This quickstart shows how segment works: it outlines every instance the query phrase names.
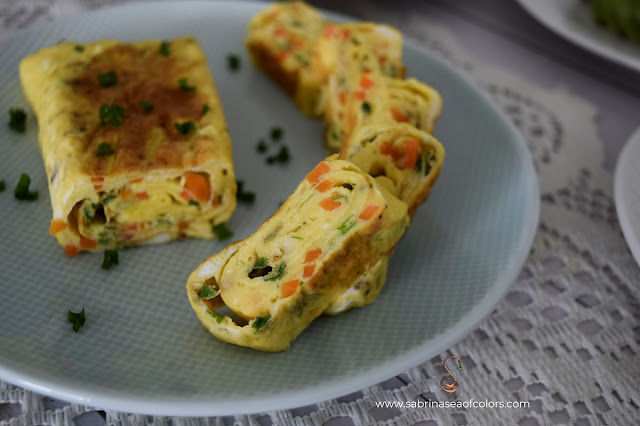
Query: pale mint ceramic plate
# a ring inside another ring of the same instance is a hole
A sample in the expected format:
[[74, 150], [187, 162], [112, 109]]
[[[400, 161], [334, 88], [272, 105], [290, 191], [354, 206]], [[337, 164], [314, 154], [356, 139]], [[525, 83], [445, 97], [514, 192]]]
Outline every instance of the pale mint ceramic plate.
[[539, 22], [566, 39], [602, 57], [640, 71], [640, 46], [622, 38], [616, 34], [607, 30], [594, 22], [590, 5], [585, 0], [516, 0], [519, 4]]
[[636, 261], [640, 266], [640, 187], [638, 184], [640, 181], [640, 128], [637, 128], [630, 137], [619, 155], [616, 166], [614, 184], [614, 193], [616, 208], [623, 234]]
[[[388, 281], [376, 303], [333, 318], [318, 318], [285, 353], [268, 354], [219, 342], [202, 327], [187, 301], [185, 285], [188, 276], [202, 260], [227, 245], [216, 241], [186, 240], [120, 252], [120, 265], [108, 271], [101, 270], [102, 255], [92, 253], [69, 258], [47, 232], [51, 215], [44, 171], [37, 144], [37, 125], [30, 111], [26, 135], [11, 132], [6, 125], [0, 126], [0, 178], [7, 182], [7, 190], [0, 194], [0, 237], [3, 245], [0, 266], [0, 379], [62, 399], [119, 411], [192, 416], [260, 412], [304, 405], [349, 393], [386, 379], [431, 358], [463, 337], [490, 312], [517, 276], [527, 256], [536, 230], [539, 210], [539, 193], [531, 158], [521, 137], [481, 92], [450, 67], [421, 50], [415, 43], [407, 43], [405, 56], [408, 73], [438, 88], [444, 99], [444, 110], [435, 132], [447, 150], [445, 167], [428, 203], [419, 209], [411, 228], [398, 245], [390, 264]], [[271, 214], [322, 157], [321, 123], [306, 119], [274, 84], [251, 66], [244, 48], [245, 28], [251, 16], [266, 6], [262, 3], [211, 2], [137, 3], [73, 17], [21, 33], [0, 43], [0, 95], [5, 109], [28, 106], [21, 92], [17, 71], [21, 57], [64, 39], [84, 42], [106, 38], [135, 39], [168, 39], [187, 34], [195, 35], [204, 47], [222, 99], [233, 143], [237, 175], [258, 198], [252, 206], [239, 205], [230, 223], [235, 239], [244, 238]], [[268, 165], [254, 147], [274, 126], [282, 126], [292, 160], [285, 166]], [[41, 197], [33, 203], [14, 200], [12, 192], [21, 172], [29, 173]], [[86, 309], [86, 324], [77, 334], [72, 331], [66, 311]], [[230, 52], [242, 57], [241, 71], [232, 74], [225, 63]]]

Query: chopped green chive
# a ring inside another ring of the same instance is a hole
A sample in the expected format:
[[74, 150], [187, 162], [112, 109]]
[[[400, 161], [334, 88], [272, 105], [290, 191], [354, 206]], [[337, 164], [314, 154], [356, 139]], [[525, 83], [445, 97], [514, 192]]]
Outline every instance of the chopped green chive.
[[265, 281], [275, 281], [280, 279], [283, 277], [286, 266], [285, 262], [284, 264], [283, 262], [279, 267], [277, 272], [276, 275], [273, 276], [269, 278], [265, 278]]
[[26, 113], [23, 109], [19, 108], [12, 108], [9, 110], [10, 118], [9, 123], [9, 127], [13, 130], [20, 133], [24, 133], [26, 129]]
[[4, 180], [1, 180], [0, 183], [0, 192], [6, 191], [5, 190], [6, 188], [6, 184]]
[[81, 327], [85, 324], [85, 316], [84, 307], [81, 312], [76, 312], [68, 311], [68, 321], [72, 323], [73, 325], [73, 330], [74, 332], [78, 332]]
[[290, 237], [296, 239], [300, 240], [303, 240], [303, 238], [295, 235], [294, 235]]
[[83, 211], [84, 216], [88, 219], [91, 220], [93, 220], [95, 213], [95, 211], [91, 211], [89, 208], [89, 206], [84, 206]]
[[155, 108], [154, 104], [151, 103], [143, 100], [144, 101], [140, 101], [139, 104], [140, 108], [145, 112], [151, 112]]
[[190, 86], [187, 81], [187, 78], [179, 78], [178, 81], [178, 88], [184, 92], [188, 92], [195, 91], [196, 87], [194, 86]]
[[116, 104], [103, 104], [100, 108], [99, 113], [101, 124], [106, 125], [110, 125], [115, 128], [121, 127], [124, 117], [124, 111], [123, 107]]
[[199, 294], [198, 297], [199, 300], [209, 300], [218, 296], [219, 292], [219, 291], [213, 288], [212, 286], [208, 285], [203, 285]]
[[356, 225], [356, 220], [352, 214], [351, 216], [350, 216], [346, 219], [338, 229], [343, 236], [345, 234]]
[[170, 55], [170, 43], [167, 41], [162, 41], [160, 45], [159, 50], [160, 55], [165, 56], [165, 57]]
[[118, 81], [118, 76], [116, 72], [112, 70], [98, 75], [97, 78], [99, 85], [104, 88], [114, 86]]
[[119, 265], [118, 252], [117, 250], [105, 250], [104, 255], [103, 262], [101, 266], [102, 269], [106, 270], [110, 269], [113, 265]]
[[112, 194], [101, 200], [101, 202], [104, 206], [105, 205], [111, 201], [116, 198], [116, 195], [114, 194]]
[[19, 200], [32, 201], [36, 200], [38, 197], [38, 191], [29, 191], [29, 187], [31, 182], [31, 178], [25, 173], [22, 173], [18, 183], [14, 191], [15, 198]]
[[278, 127], [273, 127], [271, 130], [270, 134], [271, 138], [273, 141], [277, 141], [281, 139], [283, 135], [283, 131], [282, 128]]
[[308, 64], [310, 64], [308, 60], [305, 56], [298, 53], [299, 54], [295, 54], [294, 57], [301, 65], [305, 67], [310, 65]]
[[253, 271], [264, 268], [268, 265], [268, 261], [267, 259], [263, 257], [259, 257], [252, 269], [252, 271]]
[[417, 172], [422, 172], [425, 177], [430, 173], [431, 169], [431, 161], [433, 157], [433, 152], [429, 151], [422, 154], [417, 158], [415, 167]]
[[216, 321], [219, 323], [220, 323], [224, 320], [224, 316], [217, 313], [209, 309], [207, 309], [207, 313], [217, 320]]
[[190, 201], [189, 199], [188, 205], [193, 206], [200, 207], [200, 203], [198, 201], [191, 199]]
[[97, 156], [100, 157], [111, 155], [112, 151], [111, 145], [107, 142], [102, 142], [98, 145], [97, 152]]
[[367, 114], [370, 114], [372, 110], [372, 108], [369, 102], [363, 102], [361, 106], [363, 112]]
[[286, 146], [282, 146], [279, 151], [277, 155], [269, 156], [267, 159], [267, 163], [270, 164], [277, 163], [281, 163], [283, 164], [288, 162], [290, 157], [288, 149]]
[[264, 140], [260, 140], [257, 145], [256, 148], [258, 151], [258, 152], [263, 153], [267, 151], [268, 147], [268, 146]]
[[176, 130], [180, 133], [184, 135], [188, 134], [196, 130], [196, 126], [194, 122], [192, 121], [188, 121], [183, 123], [175, 122], [174, 125]]
[[75, 45], [74, 48], [75, 51], [78, 52], [83, 52], [85, 50], [84, 46], [80, 45]]
[[348, 198], [346, 196], [342, 195], [336, 195], [338, 196], [334, 196], [330, 199], [332, 200], [345, 199], [345, 202], [348, 202]]
[[240, 57], [234, 54], [231, 54], [227, 55], [227, 64], [230, 71], [234, 72], [239, 70], [241, 65], [241, 61]]
[[208, 104], [204, 104], [206, 105], [203, 105], [202, 111], [202, 115], [204, 115], [211, 110], [211, 109]]
[[237, 199], [242, 202], [249, 203], [253, 203], [255, 200], [255, 193], [247, 191], [244, 191], [244, 182], [242, 181], [236, 181], [237, 183]]
[[266, 316], [268, 317], [256, 317], [253, 323], [252, 322], [252, 327], [257, 331], [264, 327], [265, 324], [269, 321], [270, 317], [271, 316]]
[[221, 241], [230, 237], [233, 235], [233, 232], [228, 228], [226, 223], [222, 223], [217, 225], [212, 226], [212, 231], [215, 235], [218, 240]]

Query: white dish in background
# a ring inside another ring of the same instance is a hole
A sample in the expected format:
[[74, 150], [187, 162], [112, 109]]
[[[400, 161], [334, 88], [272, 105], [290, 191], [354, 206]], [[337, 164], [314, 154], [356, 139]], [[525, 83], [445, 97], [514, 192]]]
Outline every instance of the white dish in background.
[[[202, 260], [224, 248], [230, 241], [188, 240], [121, 251], [118, 267], [101, 271], [102, 254], [84, 254], [70, 258], [48, 233], [51, 210], [33, 113], [28, 113], [28, 132], [19, 135], [0, 125], [0, 179], [7, 181], [7, 190], [0, 194], [0, 233], [3, 251], [0, 261], [0, 378], [15, 384], [56, 398], [119, 411], [166, 415], [197, 416], [261, 412], [301, 406], [353, 392], [400, 373], [432, 357], [461, 339], [492, 310], [516, 278], [528, 255], [536, 231], [539, 212], [539, 193], [532, 161], [522, 137], [481, 91], [444, 63], [407, 42], [404, 56], [409, 73], [440, 90], [445, 107], [435, 131], [447, 151], [443, 171], [428, 202], [418, 210], [409, 232], [400, 241], [391, 260], [387, 283], [375, 304], [332, 318], [318, 318], [284, 353], [270, 354], [222, 343], [208, 333], [190, 307], [185, 290], [186, 279]], [[83, 42], [107, 38], [127, 40], [170, 39], [190, 33], [200, 40], [217, 84], [233, 142], [237, 177], [258, 196], [253, 206], [239, 205], [229, 224], [236, 240], [248, 236], [269, 216], [325, 154], [322, 147], [322, 123], [304, 117], [281, 90], [251, 66], [243, 44], [249, 17], [266, 7], [266, 3], [238, 2], [160, 2], [124, 5], [80, 15], [18, 33], [0, 43], [0, 96], [5, 106], [29, 108], [21, 92], [17, 69], [21, 58], [61, 39]], [[267, 137], [272, 126], [284, 128], [283, 144], [290, 146], [291, 162], [284, 166], [269, 166], [255, 148], [259, 139]], [[16, 201], [11, 193], [22, 171], [29, 173], [41, 197], [33, 203]], [[86, 309], [86, 325], [74, 334], [66, 313]], [[226, 62], [228, 53], [240, 54], [243, 63], [239, 72], [229, 72]]]
[[594, 53], [610, 60], [640, 71], [640, 46], [626, 40], [597, 24], [592, 17], [590, 6], [585, 1], [579, 0], [516, 0], [524, 9], [537, 20], [559, 35], [580, 46]]
[[614, 194], [617, 213], [624, 236], [637, 263], [640, 265], [640, 127], [634, 131], [634, 132], [622, 150], [618, 158], [616, 166], [614, 182]]

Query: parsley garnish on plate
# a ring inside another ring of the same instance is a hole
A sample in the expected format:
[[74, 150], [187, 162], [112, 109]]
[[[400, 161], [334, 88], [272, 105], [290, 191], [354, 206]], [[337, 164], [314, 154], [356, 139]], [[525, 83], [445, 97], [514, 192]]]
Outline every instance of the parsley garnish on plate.
[[278, 141], [282, 138], [283, 134], [283, 132], [282, 128], [278, 127], [273, 127], [271, 130], [270, 135], [272, 140], [274, 141]]
[[270, 155], [267, 159], [267, 163], [270, 164], [277, 163], [281, 163], [283, 164], [288, 162], [290, 157], [288, 149], [286, 146], [282, 146], [279, 151], [278, 154], [271, 156]]
[[230, 71], [235, 72], [239, 70], [241, 65], [241, 61], [240, 57], [234, 54], [229, 54], [227, 57], [227, 61], [228, 67]]
[[97, 156], [99, 157], [111, 155], [112, 151], [111, 145], [107, 142], [102, 142], [98, 145], [97, 150]]
[[270, 318], [270, 316], [266, 316], [268, 317], [256, 317], [253, 323], [252, 322], [252, 326], [256, 331], [256, 332], [263, 328]]
[[176, 122], [174, 124], [175, 127], [178, 132], [184, 135], [188, 134], [196, 130], [196, 126], [194, 122], [192, 121], [187, 121], [182, 123]]
[[101, 124], [106, 125], [110, 125], [115, 128], [119, 127], [123, 124], [124, 114], [124, 110], [122, 106], [115, 104], [103, 104], [100, 108], [99, 113]]
[[68, 311], [68, 321], [72, 323], [74, 332], [78, 332], [81, 327], [85, 324], [85, 316], [84, 307], [80, 312], [76, 312]]
[[167, 41], [162, 41], [160, 45], [159, 50], [160, 55], [165, 56], [165, 57], [170, 55], [170, 43]]
[[22, 173], [18, 183], [14, 191], [15, 198], [19, 200], [32, 201], [36, 200], [38, 197], [38, 191], [29, 191], [29, 187], [31, 182], [31, 178], [25, 173]]
[[23, 109], [19, 108], [12, 108], [9, 110], [10, 118], [9, 123], [9, 127], [13, 130], [20, 133], [24, 133], [26, 129], [26, 113]]
[[105, 250], [104, 255], [103, 262], [101, 266], [101, 268], [106, 270], [110, 269], [113, 265], [119, 265], [118, 252], [117, 250]]
[[258, 143], [256, 147], [257, 151], [261, 153], [267, 152], [268, 146], [265, 141], [261, 139]]
[[5, 190], [6, 188], [6, 184], [4, 180], [1, 180], [0, 183], [0, 192], [6, 191]]
[[233, 232], [228, 228], [226, 223], [221, 223], [216, 225], [212, 226], [212, 231], [215, 235], [218, 240], [221, 241], [230, 237], [233, 235]]
[[249, 203], [253, 203], [255, 200], [255, 194], [254, 192], [244, 191], [244, 182], [242, 181], [236, 181], [237, 183], [237, 199], [242, 202]]
[[116, 72], [112, 70], [104, 73], [98, 74], [97, 78], [98, 82], [99, 85], [104, 88], [110, 87], [116, 85], [118, 81], [118, 76]]
[[140, 108], [145, 112], [152, 112], [155, 106], [151, 103], [143, 100], [139, 102], [139, 104]]
[[194, 86], [189, 86], [187, 78], [179, 78], [178, 81], [178, 88], [184, 92], [188, 92], [195, 91], [196, 87]]
[[199, 300], [209, 300], [215, 298], [219, 293], [220, 292], [212, 287], [213, 286], [207, 285], [203, 285], [199, 294], [198, 297]]

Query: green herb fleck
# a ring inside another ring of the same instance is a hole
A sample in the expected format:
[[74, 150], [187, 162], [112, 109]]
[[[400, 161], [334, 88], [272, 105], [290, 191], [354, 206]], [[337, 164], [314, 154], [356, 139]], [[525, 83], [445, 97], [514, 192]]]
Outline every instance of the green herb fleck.
[[296, 239], [300, 240], [303, 240], [303, 238], [295, 235], [294, 235], [290, 237]]
[[253, 270], [255, 270], [263, 268], [267, 266], [268, 262], [268, 260], [267, 259], [263, 257], [259, 257], [256, 263], [252, 269]]
[[216, 225], [212, 226], [212, 231], [215, 235], [218, 240], [221, 241], [226, 239], [232, 236], [233, 232], [228, 228], [226, 223], [221, 223]]
[[352, 214], [351, 216], [350, 216], [346, 219], [338, 229], [343, 236], [345, 234], [356, 225], [356, 220]]
[[257, 148], [258, 152], [263, 153], [267, 151], [268, 147], [268, 146], [264, 140], [260, 140], [257, 145], [256, 150]]
[[111, 145], [107, 142], [102, 142], [98, 145], [97, 152], [97, 156], [100, 157], [107, 156], [111, 154], [112, 152]]
[[292, 20], [292, 25], [297, 28], [302, 28], [304, 23], [299, 20], [294, 20], [293, 22]]
[[236, 181], [237, 183], [237, 199], [242, 202], [249, 203], [253, 203], [255, 200], [255, 193], [247, 191], [244, 191], [244, 182], [242, 181]]
[[256, 317], [253, 323], [252, 322], [252, 326], [256, 331], [256, 332], [263, 328], [270, 318], [270, 316], [266, 316], [268, 317]]
[[140, 108], [145, 112], [151, 112], [155, 108], [154, 104], [151, 103], [147, 101], [142, 100], [139, 103]]
[[218, 314], [210, 309], [207, 309], [207, 313], [217, 320], [217, 322], [220, 323], [224, 320], [225, 317], [222, 315]]
[[113, 86], [117, 84], [118, 80], [118, 76], [116, 72], [114, 70], [99, 74], [97, 77], [98, 83], [100, 86], [105, 88]]
[[203, 105], [202, 111], [202, 115], [204, 115], [211, 110], [211, 109], [208, 104], [204, 104], [206, 105]]
[[103, 262], [101, 266], [102, 269], [106, 270], [110, 269], [113, 265], [119, 265], [118, 252], [117, 250], [105, 250], [104, 255]]
[[99, 113], [101, 124], [106, 125], [110, 125], [115, 128], [121, 127], [124, 117], [124, 111], [123, 107], [116, 104], [103, 104], [100, 108]]
[[431, 161], [433, 158], [433, 152], [429, 151], [422, 154], [417, 158], [415, 167], [417, 172], [422, 172], [425, 177], [430, 173], [431, 169]]
[[22, 173], [18, 183], [14, 191], [15, 198], [19, 200], [32, 201], [36, 200], [38, 197], [38, 190], [30, 192], [29, 188], [31, 181], [30, 177], [26, 173]]
[[1, 180], [0, 183], [0, 192], [6, 191], [5, 190], [6, 188], [6, 184], [4, 180]]
[[165, 56], [165, 57], [170, 55], [170, 43], [167, 41], [162, 41], [160, 45], [159, 50], [160, 55]]
[[68, 321], [72, 323], [74, 332], [78, 332], [81, 327], [85, 324], [85, 316], [84, 307], [81, 312], [76, 312], [68, 311]]
[[84, 46], [80, 45], [75, 45], [74, 48], [75, 51], [78, 52], [83, 52], [85, 50]]
[[194, 86], [190, 86], [187, 81], [187, 78], [179, 78], [178, 81], [178, 85], [179, 89], [185, 92], [188, 92], [195, 91], [196, 87]]
[[203, 285], [198, 296], [199, 301], [200, 300], [209, 300], [214, 298], [219, 295], [219, 291], [209, 285]]
[[330, 199], [332, 200], [345, 199], [345, 202], [348, 202], [348, 198], [344, 195], [336, 195], [338, 196], [334, 196]]
[[276, 275], [273, 276], [269, 278], [265, 278], [265, 281], [275, 281], [280, 279], [283, 277], [286, 266], [285, 262], [284, 264], [283, 262], [279, 267], [277, 272]]
[[312, 192], [306, 200], [301, 203], [298, 207], [298, 209], [302, 208], [316, 193], [317, 192]]
[[272, 140], [274, 141], [278, 141], [282, 138], [283, 134], [283, 132], [282, 128], [278, 127], [273, 127], [271, 130], [270, 135]]
[[9, 110], [10, 118], [9, 123], [9, 127], [13, 130], [20, 133], [24, 133], [26, 129], [26, 113], [23, 109], [19, 108], [12, 108]]
[[364, 113], [369, 115], [371, 112], [372, 108], [369, 102], [363, 102], [361, 106], [361, 108]]
[[340, 136], [337, 130], [333, 129], [331, 135], [332, 139], [337, 141], [338, 140], [340, 139]]
[[176, 122], [174, 123], [175, 129], [180, 133], [184, 135], [188, 134], [196, 130], [196, 126], [194, 122], [192, 121], [187, 121], [182, 123]]
[[101, 200], [101, 202], [104, 206], [105, 205], [111, 201], [116, 198], [116, 195], [114, 194], [112, 194]]
[[91, 211], [89, 207], [85, 205], [83, 209], [83, 213], [86, 218], [90, 220], [93, 220], [95, 213], [95, 211]]
[[235, 72], [239, 70], [241, 65], [241, 61], [240, 57], [234, 54], [231, 54], [227, 55], [227, 64], [230, 71]]
[[299, 286], [302, 286], [304, 283], [305, 282], [301, 281], [299, 282]]
[[290, 155], [287, 147], [286, 146], [282, 146], [279, 151], [277, 155], [269, 156], [267, 159], [267, 163], [270, 164], [276, 163], [280, 163], [284, 164], [288, 162], [290, 158]]
[[200, 207], [200, 203], [198, 201], [191, 199], [190, 201], [189, 199], [188, 205], [193, 206]]
[[294, 57], [302, 66], [306, 67], [310, 64], [308, 60], [304, 55], [298, 53], [294, 55]]

